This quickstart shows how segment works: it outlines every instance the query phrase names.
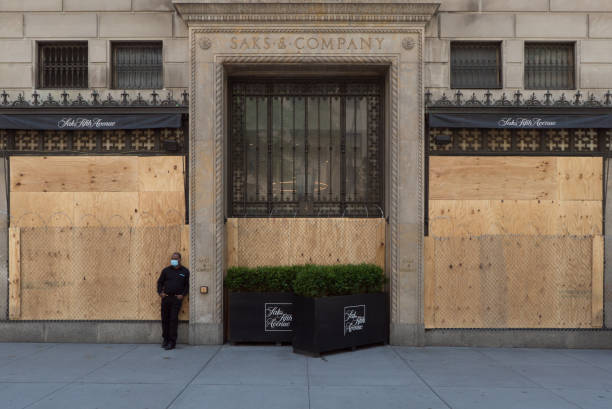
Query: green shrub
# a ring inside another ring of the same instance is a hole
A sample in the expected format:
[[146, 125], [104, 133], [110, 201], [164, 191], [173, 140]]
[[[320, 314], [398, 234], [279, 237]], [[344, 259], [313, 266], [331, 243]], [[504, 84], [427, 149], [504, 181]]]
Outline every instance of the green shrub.
[[234, 292], [294, 292], [299, 295], [310, 297], [318, 297], [378, 292], [382, 292], [386, 279], [381, 268], [375, 265], [367, 264], [349, 264], [328, 266], [316, 265], [305, 265], [274, 267], [259, 267], [255, 268], [239, 267], [233, 267], [228, 270], [224, 283], [227, 289]]
[[318, 297], [344, 295], [379, 292], [383, 291], [383, 287], [386, 279], [381, 268], [375, 265], [367, 264], [360, 264], [358, 265], [337, 265], [329, 266], [311, 265], [303, 266], [297, 274], [293, 284], [293, 289], [296, 294], [308, 297]]
[[241, 267], [235, 267], [229, 268], [224, 282], [226, 287], [231, 291], [236, 292], [291, 292], [294, 280], [297, 272], [301, 266], [285, 266], [281, 267], [259, 267], [255, 268]]

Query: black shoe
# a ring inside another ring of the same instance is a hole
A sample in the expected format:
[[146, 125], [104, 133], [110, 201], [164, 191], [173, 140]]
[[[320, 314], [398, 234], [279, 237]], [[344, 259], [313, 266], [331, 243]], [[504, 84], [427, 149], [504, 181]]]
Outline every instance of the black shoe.
[[162, 348], [166, 348], [169, 344], [169, 341], [166, 340], [165, 339], [161, 345]]
[[172, 343], [170, 343], [163, 349], [168, 350], [170, 350], [175, 349], [176, 345]]

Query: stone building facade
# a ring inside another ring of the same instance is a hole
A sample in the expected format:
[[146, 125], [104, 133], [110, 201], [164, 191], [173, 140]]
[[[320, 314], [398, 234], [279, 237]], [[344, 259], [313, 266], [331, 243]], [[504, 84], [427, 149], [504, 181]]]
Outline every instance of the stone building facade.
[[[86, 89], [68, 90], [74, 100], [78, 94], [91, 101], [91, 92], [121, 100], [124, 90], [113, 88], [112, 44], [127, 41], [162, 41], [163, 89], [133, 89], [128, 92], [131, 102], [140, 94], [147, 100], [155, 90], [164, 98], [167, 92], [177, 100], [188, 94], [189, 116], [189, 222], [191, 226], [191, 288], [209, 287], [209, 293], [191, 295], [189, 323], [184, 325], [183, 339], [195, 344], [223, 342], [223, 280], [227, 242], [224, 224], [228, 214], [229, 147], [229, 85], [233, 78], [253, 76], [267, 80], [283, 77], [375, 76], [384, 83], [384, 213], [387, 223], [385, 270], [390, 279], [390, 343], [409, 345], [436, 344], [598, 346], [612, 340], [609, 331], [584, 331], [520, 329], [493, 331], [485, 328], [425, 330], [425, 266], [424, 243], [426, 214], [428, 114], [430, 108], [465, 109], [467, 100], [486, 107], [488, 101], [502, 101], [501, 106], [523, 107], [529, 99], [544, 104], [565, 98], [588, 110], [588, 100], [604, 110], [611, 102], [607, 90], [612, 87], [612, 3], [606, 0], [465, 0], [409, 1], [400, 0], [334, 1], [263, 0], [254, 2], [238, 0], [3, 0], [0, 4], [0, 88], [7, 92], [6, 106], [22, 96], [29, 101], [34, 91], [61, 101], [63, 89], [38, 89], [39, 42], [88, 41], [88, 79]], [[566, 90], [525, 89], [525, 43], [558, 42], [573, 44], [573, 85]], [[500, 53], [500, 86], [494, 88], [452, 89], [452, 42], [498, 42]], [[98, 323], [17, 323], [6, 321], [0, 323], [2, 339], [105, 341]], [[125, 340], [151, 340], [151, 326], [127, 330], [133, 324], [103, 323], [126, 333]], [[4, 314], [8, 293], [5, 279], [0, 279], [0, 314]], [[0, 250], [0, 278], [8, 276], [6, 250]], [[51, 325], [62, 325], [62, 336], [52, 337]], [[5, 217], [0, 240], [6, 241], [8, 224]], [[612, 291], [604, 291], [605, 307], [612, 301]], [[0, 103], [0, 114], [11, 113]]]

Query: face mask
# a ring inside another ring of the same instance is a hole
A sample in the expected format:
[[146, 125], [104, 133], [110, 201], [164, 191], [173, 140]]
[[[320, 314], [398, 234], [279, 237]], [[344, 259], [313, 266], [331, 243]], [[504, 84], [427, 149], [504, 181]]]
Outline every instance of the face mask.
[[179, 265], [179, 261], [175, 259], [173, 259], [170, 261], [172, 266], [177, 267]]

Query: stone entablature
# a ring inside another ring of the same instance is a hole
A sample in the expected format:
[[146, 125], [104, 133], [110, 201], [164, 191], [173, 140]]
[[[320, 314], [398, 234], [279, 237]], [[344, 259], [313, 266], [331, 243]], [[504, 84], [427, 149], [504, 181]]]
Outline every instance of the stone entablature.
[[400, 22], [427, 23], [438, 8], [439, 3], [435, 2], [427, 3], [413, 3], [400, 0], [344, 1], [312, 0], [305, 2], [298, 0], [263, 0], [256, 2], [223, 0], [219, 1], [201, 0], [173, 0], [174, 4], [184, 20], [189, 23], [200, 22], [257, 22], [261, 23], [270, 22], [329, 22], [337, 24], [341, 22]]

